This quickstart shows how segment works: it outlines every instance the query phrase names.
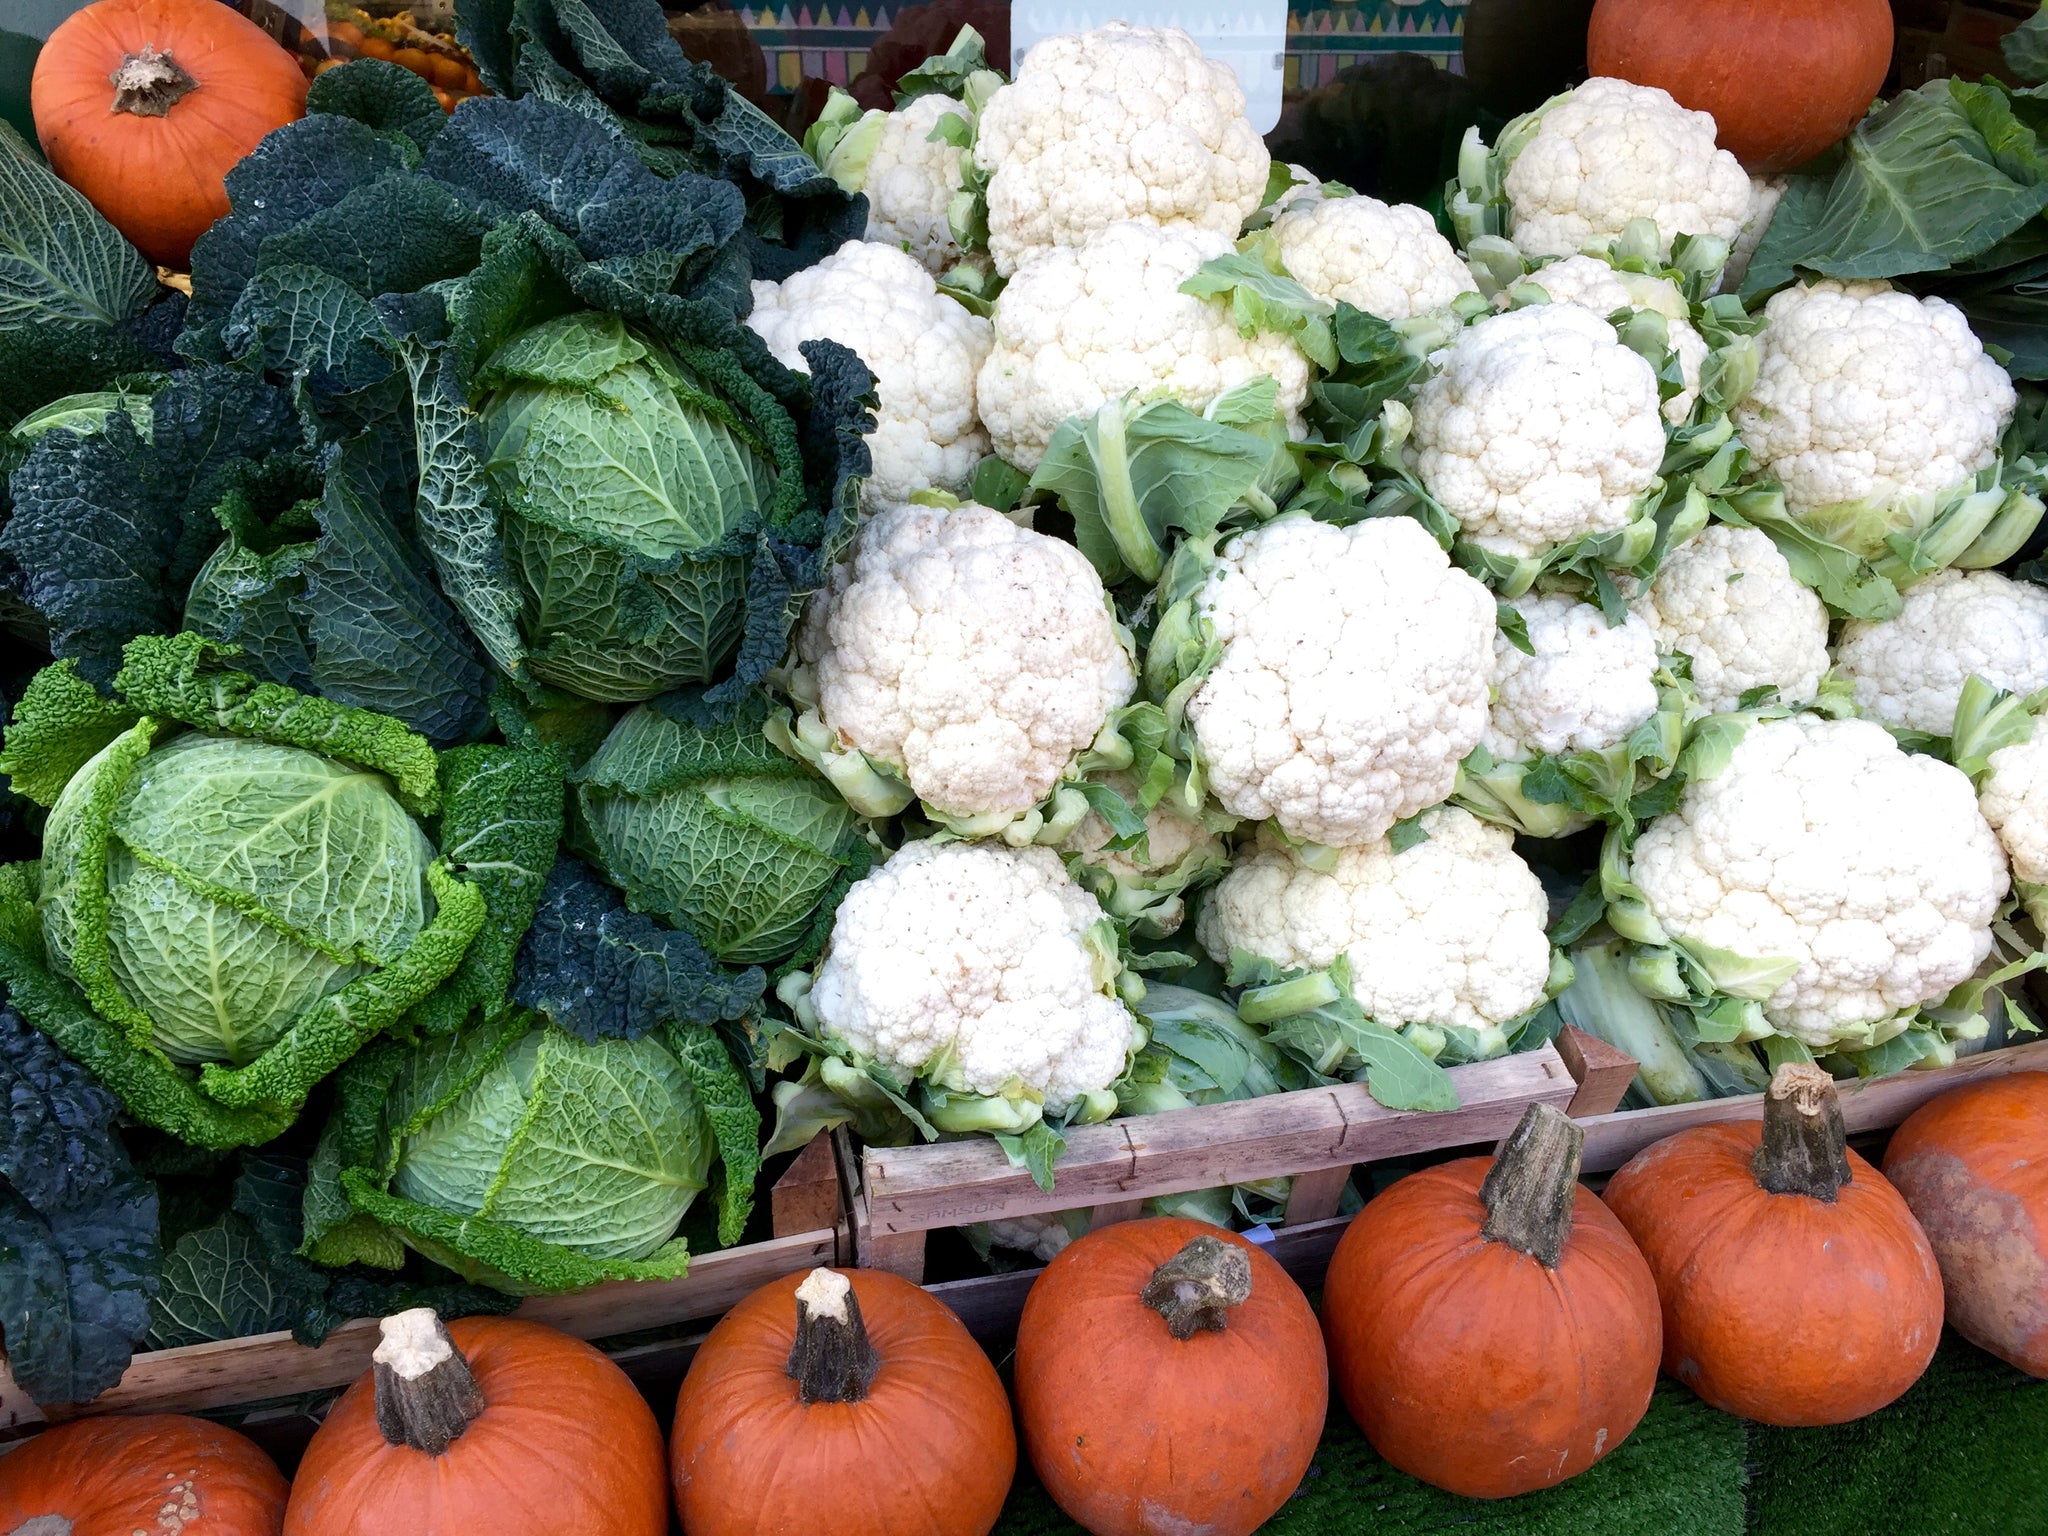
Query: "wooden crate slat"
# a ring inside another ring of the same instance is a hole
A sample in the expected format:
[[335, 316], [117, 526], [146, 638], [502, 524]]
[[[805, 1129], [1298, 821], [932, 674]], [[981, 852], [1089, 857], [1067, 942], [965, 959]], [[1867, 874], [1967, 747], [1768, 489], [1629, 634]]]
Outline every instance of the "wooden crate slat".
[[865, 1218], [876, 1238], [1064, 1209], [1099, 1205], [1336, 1167], [1448, 1146], [1496, 1140], [1508, 1133], [1531, 1101], [1567, 1105], [1579, 1088], [1556, 1050], [1547, 1045], [1538, 1051], [1453, 1068], [1462, 1105], [1454, 1110], [1434, 1113], [1393, 1111], [1375, 1102], [1361, 1085], [1348, 1084], [1070, 1128], [1051, 1194], [1042, 1190], [985, 1137], [898, 1148], [867, 1148], [861, 1160]]
[[718, 1315], [770, 1280], [836, 1262], [834, 1234], [829, 1228], [693, 1257], [689, 1273], [681, 1279], [663, 1282], [615, 1282], [570, 1295], [532, 1298], [522, 1304], [516, 1315], [586, 1338], [615, 1336]]
[[777, 1238], [833, 1227], [839, 1220], [841, 1208], [840, 1180], [829, 1136], [815, 1136], [795, 1158], [774, 1185], [770, 1195], [772, 1230]]
[[1572, 1118], [1581, 1119], [1617, 1111], [1639, 1068], [1634, 1058], [1610, 1044], [1571, 1025], [1564, 1026], [1554, 1044], [1579, 1086], [1566, 1111]]

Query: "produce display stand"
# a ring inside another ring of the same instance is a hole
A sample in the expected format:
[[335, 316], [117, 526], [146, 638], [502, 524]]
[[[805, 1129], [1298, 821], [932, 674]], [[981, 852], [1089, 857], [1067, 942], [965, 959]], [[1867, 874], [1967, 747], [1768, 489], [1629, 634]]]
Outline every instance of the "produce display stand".
[[[771, 1238], [693, 1257], [688, 1274], [674, 1281], [609, 1283], [572, 1295], [529, 1298], [516, 1314], [586, 1339], [606, 1340], [716, 1317], [768, 1280], [845, 1261], [849, 1250], [838, 1181], [829, 1144], [820, 1137], [788, 1166], [771, 1191]], [[120, 1382], [88, 1404], [41, 1409], [17, 1386], [0, 1358], [0, 1439], [18, 1438], [52, 1422], [99, 1413], [201, 1412], [292, 1398], [343, 1388], [368, 1369], [379, 1337], [378, 1319], [364, 1318], [337, 1327], [317, 1349], [299, 1345], [288, 1331], [136, 1354]], [[615, 1358], [630, 1357], [645, 1368], [648, 1353], [671, 1352], [694, 1341], [676, 1340], [612, 1350]]]

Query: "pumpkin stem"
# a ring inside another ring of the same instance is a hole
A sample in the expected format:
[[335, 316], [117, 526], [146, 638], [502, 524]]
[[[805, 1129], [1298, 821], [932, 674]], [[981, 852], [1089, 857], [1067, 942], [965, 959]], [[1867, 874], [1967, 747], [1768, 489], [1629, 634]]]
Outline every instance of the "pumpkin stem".
[[1839, 1189], [1853, 1180], [1846, 1144], [1846, 1131], [1833, 1078], [1818, 1065], [1789, 1062], [1774, 1074], [1765, 1097], [1762, 1144], [1755, 1156], [1754, 1167], [1759, 1186], [1772, 1194], [1801, 1194], [1830, 1204], [1836, 1200]]
[[432, 1308], [416, 1308], [387, 1317], [380, 1323], [382, 1339], [373, 1356], [375, 1411], [379, 1428], [390, 1446], [406, 1445], [435, 1457], [440, 1455], [469, 1428], [487, 1405], [466, 1360]]
[[812, 1270], [796, 1291], [797, 1333], [785, 1371], [797, 1384], [803, 1404], [863, 1402], [882, 1361], [865, 1330], [856, 1294], [847, 1275], [823, 1267]]
[[1173, 1339], [1186, 1341], [1199, 1331], [1224, 1331], [1230, 1308], [1244, 1304], [1251, 1294], [1252, 1276], [1248, 1253], [1242, 1247], [1205, 1234], [1191, 1240], [1177, 1254], [1157, 1267], [1139, 1297], [1144, 1305], [1162, 1314]]
[[165, 117], [178, 101], [198, 87], [198, 82], [179, 66], [171, 54], [145, 44], [139, 53], [124, 56], [122, 63], [108, 78], [116, 88], [111, 110], [139, 116]]
[[1557, 1108], [1540, 1103], [1530, 1106], [1511, 1135], [1501, 1144], [1478, 1193], [1487, 1213], [1480, 1232], [1485, 1240], [1503, 1243], [1538, 1260], [1547, 1270], [1558, 1268], [1571, 1227], [1585, 1133]]
[[74, 1527], [72, 1521], [66, 1517], [52, 1514], [33, 1517], [12, 1529], [6, 1536], [73, 1536]]

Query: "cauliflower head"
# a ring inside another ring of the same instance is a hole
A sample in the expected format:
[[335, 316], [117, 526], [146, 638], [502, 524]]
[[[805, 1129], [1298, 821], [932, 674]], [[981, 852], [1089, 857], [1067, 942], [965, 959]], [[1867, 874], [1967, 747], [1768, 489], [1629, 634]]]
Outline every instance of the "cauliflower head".
[[1334, 846], [1372, 842], [1401, 820], [1449, 797], [1460, 760], [1478, 743], [1486, 725], [1496, 612], [1493, 597], [1478, 581], [1454, 567], [1419, 522], [1400, 517], [1370, 519], [1342, 529], [1292, 514], [1230, 539], [1197, 600], [1221, 644], [1221, 656], [1187, 708], [1218, 801], [1235, 816], [1274, 819], [1289, 836]]
[[1523, 653], [1504, 633], [1495, 633], [1493, 703], [1483, 743], [1497, 760], [1516, 761], [1539, 755], [1601, 750], [1619, 744], [1657, 709], [1657, 643], [1648, 622], [1632, 611], [1624, 623], [1610, 626], [1599, 608], [1562, 594], [1531, 594], [1513, 601], [1523, 617], [1534, 654]]
[[1417, 471], [1431, 493], [1458, 522], [1465, 537], [1482, 548], [1513, 557], [1535, 556], [1585, 535], [1623, 527], [1630, 521], [1635, 501], [1656, 479], [1667, 441], [1655, 373], [1648, 362], [1621, 343], [1605, 319], [1571, 303], [1540, 305], [1482, 319], [1461, 333], [1417, 394], [1413, 413]]
[[1734, 293], [1740, 289], [1750, 264], [1767, 233], [1789, 184], [1788, 176], [1779, 174], [1766, 177], [1752, 176], [1749, 217], [1740, 234], [1735, 240], [1716, 288], [1716, 293]]
[[1046, 848], [1015, 849], [983, 843], [910, 842], [850, 889], [835, 916], [831, 937], [810, 991], [810, 1004], [826, 1034], [908, 1082], [941, 1057], [947, 1086], [996, 1097], [1019, 1084], [1057, 1115], [1083, 1095], [1105, 1091], [1123, 1071], [1137, 1025], [1129, 1011], [1113, 994], [1114, 957], [1105, 962], [1088, 935], [1105, 917], [1094, 899], [1069, 880], [1057, 855]]
[[1812, 703], [1829, 665], [1827, 611], [1818, 596], [1796, 580], [1784, 555], [1766, 533], [1715, 523], [1669, 554], [1635, 610], [1651, 624], [1660, 653], [1688, 655], [1697, 701], [1709, 714], [1735, 710], [1746, 691], [1775, 686], [1780, 701], [1796, 708]]
[[[1112, 830], [1097, 812], [1090, 810], [1077, 828], [1060, 844], [1061, 852], [1078, 855], [1083, 862], [1103, 869], [1124, 881], [1141, 882], [1166, 875], [1183, 867], [1206, 866], [1212, 858], [1219, 865], [1225, 858], [1222, 839], [1209, 828], [1180, 814], [1168, 800], [1162, 800], [1146, 814], [1146, 840], [1141, 858], [1137, 849], [1111, 849]], [[1139, 802], [1139, 784], [1127, 773], [1104, 774], [1103, 782], [1135, 807]]]
[[1871, 1027], [1940, 997], [1970, 976], [1992, 947], [1991, 921], [2009, 885], [2005, 859], [1965, 774], [1930, 756], [1906, 754], [1884, 728], [1867, 721], [1797, 716], [1756, 725], [1744, 736], [1721, 774], [1687, 784], [1677, 809], [1646, 827], [1633, 850], [1633, 878], [1657, 918], [1676, 936], [1753, 959], [1791, 958], [1798, 970], [1764, 1002], [1766, 1017], [1778, 1030], [1814, 1046], [1875, 1043]]
[[1072, 1243], [1074, 1235], [1067, 1223], [1065, 1212], [993, 1220], [987, 1224], [987, 1235], [992, 1246], [1028, 1255], [1042, 1262], [1049, 1262]]
[[993, 344], [993, 326], [938, 290], [932, 276], [905, 251], [865, 241], [849, 241], [831, 256], [779, 283], [754, 281], [750, 326], [784, 365], [807, 374], [800, 343], [829, 338], [854, 350], [875, 376], [880, 407], [875, 428], [868, 436], [874, 467], [866, 489], [871, 505], [898, 502], [927, 487], [962, 493], [989, 443], [976, 418], [975, 379]]
[[1972, 673], [1980, 673], [1998, 687], [2025, 694], [2048, 685], [2048, 589], [1991, 572], [1948, 569], [1906, 590], [1900, 612], [1884, 621], [1851, 621], [1844, 626], [1835, 654], [1839, 669], [1853, 684], [1859, 712], [1886, 724], [1942, 736], [1951, 734], [1963, 686]]
[[1313, 871], [1267, 830], [1245, 851], [1205, 904], [1196, 935], [1212, 956], [1226, 965], [1233, 950], [1246, 949], [1289, 969], [1321, 969], [1345, 954], [1350, 960], [1355, 998], [1369, 1016], [1390, 1027], [1421, 1023], [1480, 1031], [1483, 1055], [1500, 1049], [1500, 1026], [1542, 1003], [1549, 975], [1548, 904], [1539, 879], [1512, 849], [1513, 835], [1450, 805], [1424, 816], [1427, 839], [1397, 854], [1385, 840], [1340, 849], [1329, 873]]
[[1672, 240], [1680, 234], [1709, 235], [1733, 243], [1750, 217], [1750, 181], [1733, 154], [1716, 147], [1715, 124], [1710, 114], [1684, 109], [1665, 90], [1595, 77], [1543, 110], [1538, 129], [1507, 171], [1503, 184], [1512, 212], [1511, 240], [1518, 250], [1532, 257], [1563, 256], [1617, 239], [1632, 219], [1647, 218], [1656, 224], [1662, 254], [1669, 256]]
[[951, 816], [1023, 813], [1043, 799], [1135, 687], [1132, 663], [1095, 570], [1073, 545], [1019, 527], [993, 509], [968, 502], [950, 510], [911, 504], [885, 509], [870, 519], [807, 611], [797, 637], [798, 657], [814, 671], [820, 715], [841, 740], [900, 771], [923, 802]]
[[994, 93], [982, 112], [974, 153], [981, 168], [992, 173], [987, 189], [989, 250], [999, 274], [1011, 275], [1048, 248], [1080, 246], [1109, 225], [1128, 219], [1233, 238], [1263, 200], [1271, 161], [1265, 145], [1246, 117], [1246, 99], [1230, 67], [1212, 59], [1184, 32], [1114, 22], [1091, 31], [1050, 37], [1029, 50], [1013, 82]]
[[1296, 195], [1280, 211], [1271, 225], [1288, 272], [1313, 293], [1332, 303], [1341, 301], [1393, 323], [1447, 307], [1462, 294], [1478, 290], [1470, 270], [1424, 209], [1410, 205], [1389, 205], [1369, 196], [1325, 198]]
[[952, 232], [949, 217], [949, 200], [963, 187], [965, 151], [932, 135], [942, 119], [952, 115], [971, 123], [974, 113], [962, 102], [934, 92], [916, 98], [903, 107], [885, 115], [870, 154], [861, 188], [870, 202], [866, 240], [901, 248], [935, 277], [960, 260], [963, 253]]
[[1999, 439], [2013, 414], [2017, 397], [2009, 377], [1985, 352], [1961, 312], [1941, 298], [1918, 299], [1882, 283], [1825, 280], [1782, 290], [1767, 302], [1757, 383], [1732, 414], [1746, 444], [1762, 468], [1783, 484], [1787, 507], [1797, 515], [1849, 502], [1887, 507], [1906, 498], [1951, 492], [1996, 460]]
[[1979, 789], [1979, 807], [1997, 834], [2010, 863], [2012, 876], [2022, 895], [2029, 898], [2029, 911], [2038, 924], [2048, 912], [2048, 728], [2036, 728], [2029, 740], [1996, 750], [1988, 760], [1989, 770]]
[[995, 345], [981, 368], [976, 392], [982, 417], [998, 454], [1026, 472], [1036, 469], [1054, 432], [1063, 421], [1135, 392], [1142, 397], [1170, 396], [1199, 411], [1224, 392], [1261, 374], [1273, 377], [1292, 434], [1300, 436], [1309, 379], [1308, 361], [1289, 339], [1265, 333], [1242, 337], [1225, 303], [1181, 293], [1179, 286], [1206, 262], [1234, 248], [1225, 234], [1125, 222], [1101, 230], [1080, 247], [1051, 251], [1013, 277], [994, 306]]
[[1683, 425], [1698, 399], [1703, 365], [1712, 349], [1691, 322], [1689, 308], [1675, 284], [1665, 277], [1620, 271], [1596, 257], [1577, 255], [1541, 267], [1528, 280], [1543, 289], [1552, 302], [1574, 304], [1604, 317], [1624, 308], [1652, 310], [1665, 318], [1670, 346], [1679, 363], [1684, 389], [1662, 404], [1663, 418], [1673, 426]]

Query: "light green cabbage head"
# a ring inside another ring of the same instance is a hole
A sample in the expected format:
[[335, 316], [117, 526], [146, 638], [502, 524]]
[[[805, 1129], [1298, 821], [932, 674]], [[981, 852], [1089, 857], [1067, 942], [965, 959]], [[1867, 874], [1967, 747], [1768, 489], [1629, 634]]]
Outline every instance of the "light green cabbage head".
[[[479, 1215], [537, 1239], [600, 1259], [646, 1259], [670, 1239], [697, 1194], [706, 1187], [716, 1148], [711, 1125], [680, 1063], [658, 1035], [586, 1043], [552, 1026], [533, 1028], [497, 1055], [500, 1038], [485, 1030], [433, 1043], [412, 1057], [394, 1085], [386, 1119], [400, 1137], [393, 1192], [409, 1200], [464, 1215]], [[406, 1241], [472, 1280], [504, 1286], [504, 1281], [464, 1255], [409, 1235]]]
[[727, 405], [704, 389], [660, 343], [630, 329], [615, 315], [585, 312], [553, 318], [520, 334], [498, 349], [479, 372], [486, 473], [507, 503], [502, 543], [524, 599], [522, 626], [534, 677], [581, 696], [604, 701], [637, 701], [683, 685], [707, 683], [738, 646], [753, 529], [772, 493], [773, 471], [767, 456]]
[[92, 802], [120, 743], [103, 750], [72, 778], [54, 805], [46, 827], [40, 905], [45, 940], [54, 963], [77, 980], [80, 946], [98, 947], [96, 903], [82, 901], [95, 877], [105, 882], [105, 959], [122, 997], [147, 1017], [150, 1039], [175, 1062], [247, 1064], [278, 1039], [310, 1004], [403, 955], [435, 913], [426, 875], [435, 850], [380, 774], [292, 747], [194, 732], [147, 752], [115, 796], [110, 820], [101, 822]]

